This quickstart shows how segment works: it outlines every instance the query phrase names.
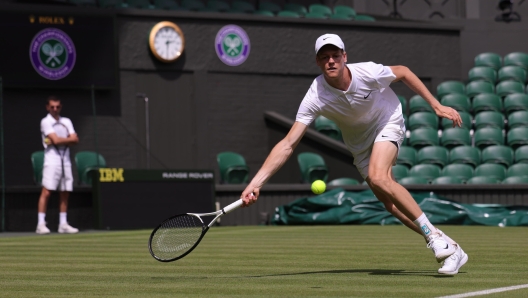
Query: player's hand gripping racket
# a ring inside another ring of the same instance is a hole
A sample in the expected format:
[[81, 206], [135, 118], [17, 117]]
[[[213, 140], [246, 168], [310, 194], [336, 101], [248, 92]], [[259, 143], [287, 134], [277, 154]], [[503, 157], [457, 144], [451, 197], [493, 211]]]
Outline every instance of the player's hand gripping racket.
[[[149, 241], [149, 249], [152, 256], [157, 260], [163, 262], [170, 262], [182, 258], [191, 252], [200, 242], [210, 227], [222, 216], [238, 208], [243, 204], [243, 200], [241, 199], [215, 212], [198, 214], [196, 213], [188, 213], [176, 215], [169, 218], [164, 221], [152, 231]], [[202, 220], [201, 216], [216, 216], [207, 226]]]

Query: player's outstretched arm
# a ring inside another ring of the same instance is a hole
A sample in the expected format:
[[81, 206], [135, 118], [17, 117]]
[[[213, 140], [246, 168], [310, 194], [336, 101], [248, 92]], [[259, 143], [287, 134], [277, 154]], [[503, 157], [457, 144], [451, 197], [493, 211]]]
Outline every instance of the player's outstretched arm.
[[393, 82], [401, 81], [405, 83], [408, 87], [427, 101], [431, 106], [439, 117], [447, 118], [453, 121], [453, 127], [457, 126], [462, 127], [462, 120], [458, 112], [454, 109], [450, 107], [444, 106], [434, 97], [423, 83], [408, 67], [399, 65], [401, 66], [390, 66], [390, 67], [396, 78]]
[[[295, 122], [286, 137], [276, 144], [255, 176], [243, 192], [241, 196], [244, 202], [243, 207], [246, 207], [256, 202], [259, 196], [260, 190], [265, 183], [279, 170], [292, 154], [295, 148], [307, 130], [308, 126], [299, 122]], [[254, 195], [250, 195], [252, 192]]]

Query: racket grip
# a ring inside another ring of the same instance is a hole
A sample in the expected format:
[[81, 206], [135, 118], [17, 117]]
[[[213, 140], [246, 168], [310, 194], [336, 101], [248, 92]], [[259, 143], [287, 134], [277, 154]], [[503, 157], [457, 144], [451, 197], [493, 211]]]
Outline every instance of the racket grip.
[[226, 214], [238, 208], [243, 204], [243, 200], [241, 199], [238, 200], [223, 208], [224, 213]]

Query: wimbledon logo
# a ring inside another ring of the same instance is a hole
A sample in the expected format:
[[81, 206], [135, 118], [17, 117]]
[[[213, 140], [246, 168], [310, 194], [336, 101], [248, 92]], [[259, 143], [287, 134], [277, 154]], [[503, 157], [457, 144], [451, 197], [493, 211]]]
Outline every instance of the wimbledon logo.
[[248, 36], [244, 30], [240, 27], [235, 25], [227, 25], [220, 29], [215, 38], [215, 47], [217, 55], [222, 62], [230, 66], [237, 66], [245, 62], [249, 55], [250, 51], [250, 41]]
[[58, 80], [64, 78], [71, 72], [75, 64], [76, 56], [75, 46], [69, 36], [64, 32], [58, 29], [52, 28], [46, 28], [37, 33], [31, 42], [30, 47], [30, 59], [33, 66], [37, 73], [43, 77], [50, 80]]

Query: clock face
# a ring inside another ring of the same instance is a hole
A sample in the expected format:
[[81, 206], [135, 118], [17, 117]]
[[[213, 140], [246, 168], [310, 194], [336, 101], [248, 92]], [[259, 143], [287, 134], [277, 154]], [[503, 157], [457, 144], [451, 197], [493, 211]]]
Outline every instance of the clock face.
[[151, 50], [155, 57], [159, 60], [163, 62], [172, 62], [181, 56], [184, 49], [184, 40], [183, 35], [180, 29], [174, 24], [170, 22], [161, 22], [156, 25], [152, 30], [149, 42]]

